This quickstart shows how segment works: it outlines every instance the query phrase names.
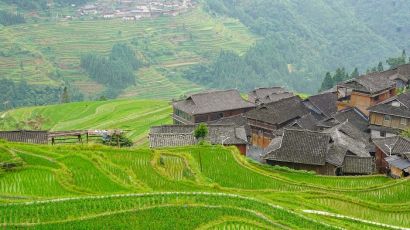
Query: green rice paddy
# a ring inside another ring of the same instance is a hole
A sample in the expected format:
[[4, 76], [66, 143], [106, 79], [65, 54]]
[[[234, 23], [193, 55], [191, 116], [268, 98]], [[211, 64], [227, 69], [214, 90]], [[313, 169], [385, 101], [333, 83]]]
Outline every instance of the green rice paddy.
[[[91, 145], [45, 146], [0, 142], [0, 159], [12, 159], [16, 162], [22, 162], [22, 166], [10, 171], [1, 171], [0, 176], [0, 226], [7, 229], [54, 229], [58, 228], [71, 229], [121, 229], [125, 228], [140, 229], [154, 228], [159, 229], [355, 229], [389, 229], [410, 227], [409, 181], [405, 179], [395, 180], [380, 176], [347, 177], [343, 178], [322, 176], [275, 167], [263, 166], [250, 161], [240, 155], [236, 149], [217, 146], [196, 146], [180, 148], [153, 150], [141, 148], [131, 149], [122, 149]], [[307, 210], [328, 212], [332, 215], [323, 215]]]

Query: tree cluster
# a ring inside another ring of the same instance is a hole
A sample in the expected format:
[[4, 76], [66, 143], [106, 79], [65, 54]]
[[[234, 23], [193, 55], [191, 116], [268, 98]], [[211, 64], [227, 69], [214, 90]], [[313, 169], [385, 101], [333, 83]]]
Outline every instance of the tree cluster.
[[14, 25], [17, 24], [21, 24], [26, 22], [24, 17], [22, 15], [18, 14], [16, 14], [10, 13], [6, 11], [0, 10], [0, 24], [6, 26]]
[[[0, 79], [0, 110], [6, 110], [19, 107], [35, 105], [44, 105], [48, 104], [59, 103], [62, 93], [62, 89], [58, 87], [42, 86], [38, 86], [28, 85], [26, 81], [22, 81], [16, 84], [14, 81], [6, 79]], [[84, 96], [74, 91], [71, 94], [71, 100], [76, 101], [82, 100]]]
[[111, 91], [116, 92], [127, 87], [136, 83], [136, 78], [134, 73], [137, 69], [141, 67], [141, 63], [136, 57], [133, 50], [125, 44], [117, 44], [113, 46], [113, 47], [109, 56], [108, 57], [100, 55], [94, 54], [86, 54], [81, 57], [81, 66], [88, 74], [91, 78], [98, 82], [107, 86]]
[[[197, 83], [203, 85], [213, 88], [236, 88], [243, 91], [248, 91], [258, 87], [262, 87], [268, 85], [279, 85], [296, 91], [303, 92], [315, 91], [315, 82], [322, 80], [314, 77], [313, 73], [293, 71], [294, 66], [288, 63], [294, 63], [297, 57], [291, 54], [296, 52], [292, 51], [294, 46], [290, 43], [283, 43], [277, 40], [272, 37], [268, 37], [261, 41], [257, 42], [254, 46], [250, 48], [248, 52], [242, 56], [230, 51], [221, 51], [215, 60], [210, 64], [194, 66], [182, 73], [184, 77]], [[274, 51], [280, 48], [290, 55], [283, 55]], [[301, 84], [302, 80], [305, 84]]]
[[322, 83], [320, 91], [328, 90], [334, 86], [339, 83], [350, 79], [355, 78], [359, 76], [359, 72], [357, 68], [356, 67], [350, 75], [346, 72], [344, 68], [338, 68], [333, 75], [329, 72], [327, 72], [325, 77]]
[[[389, 22], [396, 21], [396, 11], [400, 11], [404, 17], [410, 19], [410, 15], [404, 13], [410, 9], [408, 4], [398, 3], [392, 9], [393, 14], [388, 15], [388, 20], [379, 21], [370, 11], [384, 9], [391, 3], [369, 3], [365, 1], [352, 3], [347, 0], [336, 3], [332, 1], [302, 1], [292, 0], [282, 1], [260, 0], [206, 0], [206, 8], [212, 15], [225, 15], [238, 19], [252, 31], [262, 38], [244, 54], [241, 63], [247, 67], [235, 67], [252, 71], [248, 78], [241, 74], [235, 75], [236, 70], [224, 70], [222, 76], [230, 74], [235, 85], [245, 81], [250, 82], [253, 87], [261, 83], [281, 85], [291, 90], [302, 92], [314, 93], [319, 89], [325, 73], [330, 69], [335, 69], [340, 66], [344, 66], [350, 69], [356, 68], [365, 69], [380, 57], [392, 52], [398, 47], [402, 47], [407, 44], [408, 30], [402, 30], [399, 37], [392, 33], [386, 33], [377, 28], [390, 28]], [[219, 85], [225, 88], [224, 81], [216, 74], [213, 79], [211, 75], [206, 79], [214, 82], [204, 81], [209, 85]], [[353, 19], [349, 14], [360, 8]], [[238, 89], [247, 89], [239, 84]], [[405, 20], [400, 20], [405, 27]], [[370, 16], [373, 21], [367, 21]], [[239, 60], [235, 57], [232, 61]], [[193, 71], [190, 75], [196, 75]], [[397, 39], [390, 39], [391, 36]], [[195, 76], [190, 76], [196, 80]], [[371, 6], [364, 7], [367, 4]]]
[[[341, 82], [354, 78], [358, 77], [360, 74], [357, 68], [355, 68], [351, 74], [347, 74], [344, 68], [338, 68], [333, 76], [330, 72], [327, 72], [321, 86], [320, 91], [323, 91], [331, 88]], [[398, 57], [392, 57], [387, 59], [386, 62], [389, 66], [389, 69], [393, 69], [399, 66], [407, 63], [407, 58], [405, 50], [403, 50], [402, 55]], [[377, 66], [370, 68], [367, 69], [366, 74], [377, 72], [383, 72], [384, 70], [383, 62], [379, 62]], [[410, 58], [409, 61], [410, 63]]]

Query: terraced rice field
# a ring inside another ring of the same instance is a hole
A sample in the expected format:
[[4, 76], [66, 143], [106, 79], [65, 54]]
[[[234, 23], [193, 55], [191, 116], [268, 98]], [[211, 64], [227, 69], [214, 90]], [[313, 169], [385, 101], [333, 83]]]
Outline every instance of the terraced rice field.
[[[254, 43], [257, 38], [249, 32], [247, 28], [237, 20], [226, 18], [213, 17], [206, 13], [200, 6], [189, 12], [175, 17], [163, 17], [140, 20], [136, 22], [125, 22], [121, 20], [53, 20], [36, 22], [1, 28], [0, 33], [0, 51], [4, 53], [0, 58], [0, 76], [18, 81], [24, 78], [31, 84], [61, 85], [63, 79], [72, 83], [87, 94], [92, 94], [102, 91], [104, 88], [89, 79], [79, 66], [81, 55], [90, 52], [107, 55], [115, 43], [126, 43], [133, 47], [140, 58], [150, 63], [150, 65], [136, 73], [138, 85], [125, 91], [123, 96], [134, 95], [144, 98], [168, 98], [177, 97], [187, 91], [194, 91], [200, 87], [180, 78], [179, 69], [193, 64], [207, 62], [209, 58], [218, 54], [221, 49], [231, 50], [242, 54]], [[161, 68], [171, 72], [175, 72], [177, 77], [170, 78], [158, 72]], [[57, 69], [62, 77], [53, 77]]]
[[119, 149], [95, 145], [73, 146], [38, 146], [0, 142], [0, 159], [23, 163], [18, 169], [0, 172], [0, 226], [4, 228], [45, 229], [110, 229], [114, 228], [153, 229], [395, 229], [410, 228], [409, 180], [394, 180], [381, 176], [350, 177], [342, 178], [322, 176], [275, 167], [259, 165], [241, 156], [236, 149], [217, 146], [198, 146], [157, 150], [143, 149]]
[[131, 130], [126, 134], [133, 140], [140, 143], [146, 143], [148, 130], [151, 126], [171, 123], [171, 116], [172, 110], [168, 102], [156, 100], [124, 100], [82, 102], [38, 107], [30, 107], [13, 110], [6, 112], [0, 114], [0, 122], [3, 122], [3, 129], [8, 129], [13, 130], [17, 128], [5, 123], [6, 120], [13, 119], [20, 122], [25, 122], [39, 115], [46, 119], [42, 126], [43, 130], [61, 131], [68, 130], [100, 129], [116, 129]]

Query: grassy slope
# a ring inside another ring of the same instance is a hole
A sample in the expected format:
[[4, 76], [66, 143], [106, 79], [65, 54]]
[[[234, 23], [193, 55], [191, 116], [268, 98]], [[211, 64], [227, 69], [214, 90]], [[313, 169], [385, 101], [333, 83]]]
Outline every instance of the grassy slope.
[[[118, 128], [128, 130], [133, 130], [127, 133], [134, 141], [141, 141], [146, 142], [146, 137], [149, 127], [156, 125], [166, 124], [171, 122], [170, 114], [173, 113], [168, 102], [155, 100], [139, 100], [121, 99], [123, 100], [104, 101], [82, 102], [46, 106], [22, 108], [5, 112], [3, 120], [7, 120], [11, 117], [19, 121], [26, 121], [38, 115], [43, 116], [46, 120], [41, 129], [54, 131], [65, 130], [90, 129], [113, 129]], [[15, 129], [15, 127], [7, 126], [4, 129]]]
[[6, 57], [0, 57], [0, 77], [9, 78], [16, 80], [25, 79], [30, 83], [56, 85], [60, 84], [61, 79], [50, 77], [56, 70], [60, 71], [63, 79], [72, 82], [85, 92], [94, 93], [104, 88], [89, 80], [79, 67], [79, 59], [82, 54], [89, 52], [107, 54], [114, 44], [120, 42], [130, 43], [134, 40], [134, 48], [139, 54], [151, 60], [154, 64], [137, 72], [140, 84], [135, 87], [130, 87], [123, 96], [137, 96], [163, 98], [168, 98], [178, 96], [188, 91], [197, 91], [200, 87], [183, 79], [177, 73], [171, 80], [158, 70], [164, 69], [169, 72], [178, 72], [180, 68], [200, 62], [205, 62], [210, 57], [217, 54], [223, 48], [241, 53], [245, 52], [250, 45], [254, 43], [255, 39], [239, 21], [226, 18], [212, 18], [199, 7], [190, 12], [176, 17], [164, 17], [143, 20], [136, 22], [124, 22], [120, 20], [55, 21], [35, 23], [31, 22], [26, 24], [1, 28], [0, 33], [1, 51], [10, 55]]
[[[350, 229], [378, 229], [375, 225], [350, 220], [303, 213], [305, 209], [321, 210], [371, 221], [405, 227], [410, 227], [409, 190], [408, 180], [391, 180], [382, 176], [354, 177], [341, 178], [320, 176], [270, 167], [262, 167], [248, 161], [231, 148], [209, 147], [193, 147], [157, 150], [139, 149], [118, 149], [96, 146], [63, 146], [55, 147], [5, 143], [0, 143], [0, 159], [12, 158], [25, 163], [22, 169], [0, 174], [0, 201], [11, 204], [0, 204], [0, 225], [11, 227], [15, 226], [48, 229], [59, 227], [72, 228], [98, 228], [129, 227], [131, 222], [136, 229], [143, 229], [156, 218], [155, 229], [232, 228], [247, 227], [267, 229], [333, 229], [339, 227]], [[34, 200], [46, 200], [42, 203], [20, 203]], [[399, 197], [394, 197], [393, 192], [401, 193]], [[186, 218], [191, 219], [187, 225]]]

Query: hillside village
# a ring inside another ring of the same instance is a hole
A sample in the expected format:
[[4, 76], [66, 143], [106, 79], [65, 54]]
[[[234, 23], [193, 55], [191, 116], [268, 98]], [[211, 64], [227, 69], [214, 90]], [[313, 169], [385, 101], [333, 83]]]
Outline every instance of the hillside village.
[[[281, 87], [258, 88], [248, 93], [246, 99], [236, 89], [201, 92], [191, 95], [184, 99], [172, 102], [173, 112], [172, 117], [173, 125], [152, 126], [148, 136], [149, 144], [152, 149], [159, 149], [171, 147], [192, 146], [203, 141], [194, 135], [199, 124], [206, 124], [207, 130], [204, 141], [213, 145], [235, 146], [241, 154], [261, 163], [276, 166], [281, 166], [298, 170], [313, 171], [319, 174], [334, 176], [385, 174], [394, 178], [401, 178], [410, 176], [410, 139], [401, 134], [410, 130], [410, 94], [407, 90], [410, 86], [410, 64], [406, 64], [387, 71], [366, 74], [340, 83], [331, 89], [309, 97], [303, 98]], [[0, 138], [10, 141], [43, 144], [83, 143], [93, 139], [103, 139], [110, 146], [129, 146], [121, 138], [124, 130], [32, 131], [0, 131]]]
[[77, 16], [93, 16], [106, 19], [112, 19], [119, 18], [125, 21], [133, 21], [144, 18], [148, 18], [162, 16], [162, 15], [175, 16], [179, 15], [181, 13], [188, 11], [188, 9], [194, 7], [194, 3], [190, 0], [175, 0], [171, 1], [151, 0], [124, 0], [106, 1], [100, 0], [93, 4], [88, 4], [80, 7], [77, 12]]
[[300, 170], [314, 171], [324, 175], [367, 175], [379, 173], [385, 173], [394, 178], [406, 177], [410, 175], [410, 139], [399, 135], [410, 128], [410, 92], [404, 92], [410, 85], [410, 63], [387, 71], [368, 74], [340, 83], [332, 89], [304, 99], [281, 87], [259, 88], [248, 93], [248, 100], [244, 99], [237, 90], [210, 91], [191, 95], [183, 100], [173, 102], [173, 125], [152, 127], [149, 135], [150, 147], [157, 148], [192, 145], [198, 142], [193, 135], [196, 125], [200, 123], [207, 123], [209, 130], [206, 140], [212, 144], [232, 145], [237, 147], [241, 153], [262, 163], [287, 167]]

